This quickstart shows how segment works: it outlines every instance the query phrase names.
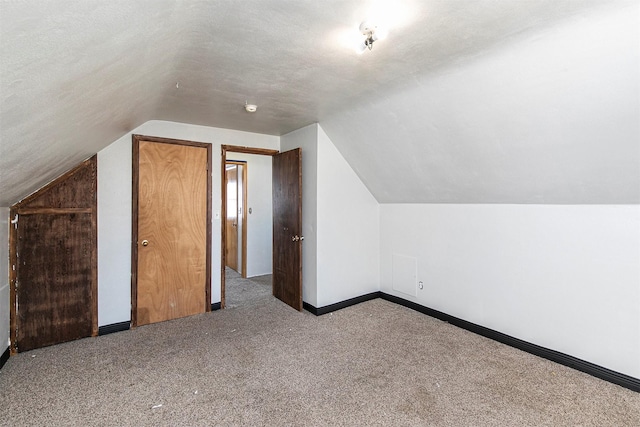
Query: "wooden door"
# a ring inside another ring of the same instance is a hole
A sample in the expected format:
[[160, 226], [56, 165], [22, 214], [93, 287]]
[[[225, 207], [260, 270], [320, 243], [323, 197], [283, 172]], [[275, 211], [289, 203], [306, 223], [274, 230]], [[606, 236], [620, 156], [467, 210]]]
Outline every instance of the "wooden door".
[[301, 166], [301, 151], [300, 148], [274, 155], [272, 172], [273, 178], [273, 295], [297, 310], [302, 310], [302, 223], [302, 189]]
[[132, 320], [135, 326], [188, 316], [210, 310], [210, 230], [211, 190], [210, 171], [211, 148], [210, 144], [145, 137], [134, 135], [134, 227], [132, 296], [133, 300]]
[[97, 335], [97, 227], [96, 223], [97, 193], [97, 160], [95, 156], [11, 208], [11, 299], [11, 352], [15, 353], [85, 337]]
[[227, 238], [226, 241], [225, 254], [226, 266], [236, 271], [239, 271], [238, 266], [238, 166], [235, 164], [227, 164], [225, 169], [226, 193], [226, 233]]

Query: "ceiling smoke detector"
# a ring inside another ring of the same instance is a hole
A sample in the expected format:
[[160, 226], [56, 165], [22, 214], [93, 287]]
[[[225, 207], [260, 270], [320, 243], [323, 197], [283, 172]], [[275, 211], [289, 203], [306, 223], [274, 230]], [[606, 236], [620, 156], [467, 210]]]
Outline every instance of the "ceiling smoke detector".
[[245, 103], [245, 109], [248, 113], [252, 113], [256, 112], [257, 108], [257, 105], [253, 104], [251, 104]]

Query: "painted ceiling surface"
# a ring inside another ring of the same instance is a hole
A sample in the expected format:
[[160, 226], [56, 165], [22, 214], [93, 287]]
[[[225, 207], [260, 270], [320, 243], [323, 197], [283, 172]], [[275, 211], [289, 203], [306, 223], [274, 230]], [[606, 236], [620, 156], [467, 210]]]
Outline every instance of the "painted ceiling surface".
[[[9, 206], [149, 119], [156, 119], [279, 135], [318, 121], [379, 202], [510, 203], [640, 203], [640, 179], [638, 55], [638, 0], [488, 0], [372, 1], [350, 0], [305, 1], [295, 0], [194, 1], [182, 0], [20, 1], [0, 0], [0, 206]], [[361, 39], [356, 28], [365, 18], [389, 29], [389, 36], [361, 55], [354, 53], [353, 44]], [[245, 102], [258, 104], [258, 111], [250, 115], [243, 110]]]

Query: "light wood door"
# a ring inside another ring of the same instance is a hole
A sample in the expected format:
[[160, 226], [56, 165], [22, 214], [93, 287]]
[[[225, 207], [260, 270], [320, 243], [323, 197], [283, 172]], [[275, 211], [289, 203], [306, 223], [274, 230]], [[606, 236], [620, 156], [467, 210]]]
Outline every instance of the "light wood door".
[[210, 161], [210, 144], [150, 141], [134, 137], [134, 142], [137, 146], [137, 157], [134, 150], [134, 162], [137, 158], [137, 204], [137, 221], [134, 256], [137, 256], [134, 289], [135, 300], [133, 318], [135, 326], [183, 317], [207, 311], [209, 305], [210, 255], [208, 243], [210, 209], [209, 205], [210, 183], [208, 168]]
[[273, 295], [297, 310], [302, 310], [302, 195], [301, 158], [300, 148], [274, 155], [272, 172], [273, 180]]
[[226, 241], [225, 254], [226, 266], [238, 272], [238, 194], [238, 165], [234, 164], [227, 164], [225, 169], [226, 193]]

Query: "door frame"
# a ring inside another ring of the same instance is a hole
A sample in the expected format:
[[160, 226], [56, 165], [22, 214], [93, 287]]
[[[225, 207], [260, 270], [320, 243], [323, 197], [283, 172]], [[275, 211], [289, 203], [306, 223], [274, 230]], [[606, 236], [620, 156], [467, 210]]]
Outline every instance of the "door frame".
[[[226, 182], [226, 165], [230, 164], [238, 166], [238, 165], [242, 166], [242, 207], [243, 205], [242, 215], [240, 219], [242, 222], [242, 232], [240, 237], [242, 254], [240, 269], [240, 273], [243, 278], [247, 278], [247, 262], [246, 258], [247, 244], [247, 214], [246, 207], [248, 202], [247, 189], [247, 178], [248, 174], [246, 161], [228, 160], [225, 163], [224, 185]], [[223, 203], [225, 203], [225, 215], [226, 213], [226, 193], [225, 195], [225, 199]], [[239, 184], [240, 180], [238, 178], [237, 183], [237, 187], [240, 188]]]
[[145, 141], [157, 143], [173, 144], [203, 148], [207, 149], [207, 187], [206, 191], [207, 203], [206, 226], [206, 252], [205, 261], [206, 265], [205, 286], [205, 296], [204, 300], [205, 308], [205, 312], [211, 312], [211, 272], [212, 266], [211, 262], [212, 250], [211, 244], [212, 234], [212, 148], [211, 144], [186, 140], [166, 138], [133, 134], [132, 139], [132, 225], [131, 252], [131, 327], [137, 327], [137, 281], [138, 259], [138, 220], [139, 198], [139, 147], [140, 141]]
[[[221, 145], [221, 216], [220, 214], [221, 219], [226, 219], [226, 215], [227, 211], [226, 206], [226, 195], [225, 174], [225, 170], [227, 159], [227, 152], [272, 156], [279, 153], [281, 151], [272, 149], [256, 148], [243, 146], [225, 145]], [[226, 303], [225, 299], [225, 289], [226, 285], [225, 280], [225, 273], [226, 261], [225, 257], [226, 241], [226, 225], [225, 220], [221, 220], [221, 264], [220, 268], [221, 280], [221, 301], [220, 308], [225, 308]], [[246, 207], [242, 214], [245, 215]], [[246, 226], [242, 229], [245, 230]]]

